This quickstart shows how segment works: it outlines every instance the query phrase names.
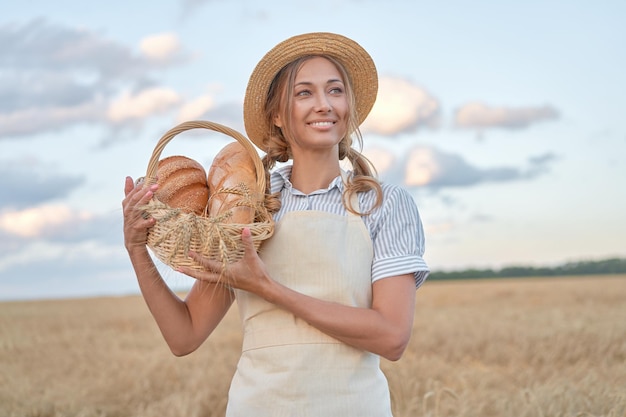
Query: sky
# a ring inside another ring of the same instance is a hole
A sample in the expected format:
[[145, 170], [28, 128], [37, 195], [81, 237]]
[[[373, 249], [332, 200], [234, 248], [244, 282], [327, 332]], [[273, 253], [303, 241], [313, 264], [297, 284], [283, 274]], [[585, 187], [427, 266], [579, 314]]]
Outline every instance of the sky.
[[[425, 260], [433, 271], [514, 266], [542, 266], [626, 256], [626, 118], [626, 46], [625, 1], [532, 0], [518, 1], [319, 0], [315, 1], [189, 0], [88, 2], [72, 0], [3, 3], [0, 19], [0, 300], [11, 300], [136, 294], [139, 290], [123, 245], [121, 204], [125, 176], [144, 176], [153, 147], [166, 131], [185, 120], [210, 120], [243, 132], [242, 102], [249, 75], [260, 58], [279, 41], [301, 33], [326, 31], [344, 34], [361, 44], [374, 57], [381, 83], [375, 107], [363, 126], [364, 152], [375, 164], [382, 180], [404, 185], [417, 202], [426, 234]], [[192, 157], [208, 168], [215, 154], [232, 139], [207, 131], [182, 133], [169, 143], [161, 156], [178, 154]], [[189, 279], [159, 265], [166, 280], [174, 289], [189, 286]]]

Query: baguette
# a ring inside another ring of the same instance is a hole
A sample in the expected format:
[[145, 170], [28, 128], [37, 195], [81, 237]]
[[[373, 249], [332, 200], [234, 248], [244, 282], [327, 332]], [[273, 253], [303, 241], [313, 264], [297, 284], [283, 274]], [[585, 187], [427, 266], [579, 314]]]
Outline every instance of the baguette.
[[209, 217], [223, 216], [222, 223], [249, 224], [254, 222], [256, 207], [263, 195], [261, 191], [257, 189], [256, 172], [253, 159], [239, 142], [232, 142], [224, 147], [215, 157], [209, 171], [207, 180], [211, 198], [208, 205]]

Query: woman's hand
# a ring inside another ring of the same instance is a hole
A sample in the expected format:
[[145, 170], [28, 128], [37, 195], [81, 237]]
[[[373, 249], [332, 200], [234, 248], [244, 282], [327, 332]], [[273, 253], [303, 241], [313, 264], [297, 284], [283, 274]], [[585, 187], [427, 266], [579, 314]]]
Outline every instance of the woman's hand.
[[199, 281], [195, 282], [184, 301], [168, 287], [155, 266], [146, 246], [148, 231], [157, 221], [148, 215], [140, 208], [149, 202], [157, 188], [156, 184], [144, 188], [144, 184], [134, 184], [132, 178], [127, 177], [125, 183], [125, 197], [122, 203], [124, 219], [124, 240], [143, 296], [165, 340], [173, 353], [178, 356], [185, 355], [197, 349], [217, 326], [228, 310], [234, 298], [228, 288]]
[[145, 188], [142, 183], [135, 185], [131, 177], [126, 177], [125, 184], [125, 197], [122, 202], [124, 222], [124, 241], [126, 249], [130, 252], [135, 248], [145, 248], [147, 241], [148, 229], [155, 224], [155, 219], [151, 217], [147, 217], [145, 212], [140, 208], [148, 203], [159, 186], [155, 184]]
[[251, 233], [249, 228], [242, 229], [242, 242], [244, 249], [244, 254], [241, 260], [225, 265], [220, 261], [215, 261], [202, 256], [200, 254], [190, 251], [188, 255], [199, 264], [204, 267], [203, 271], [185, 267], [181, 267], [177, 270], [196, 279], [213, 283], [219, 283], [228, 287], [245, 290], [262, 296], [263, 291], [266, 287], [272, 281], [267, 272], [265, 266], [257, 253], [252, 240]]

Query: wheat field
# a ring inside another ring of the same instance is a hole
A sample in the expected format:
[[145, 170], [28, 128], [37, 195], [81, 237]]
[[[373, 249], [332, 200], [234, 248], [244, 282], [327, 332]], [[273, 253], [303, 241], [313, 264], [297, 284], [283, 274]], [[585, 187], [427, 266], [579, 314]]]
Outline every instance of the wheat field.
[[[382, 366], [389, 380], [395, 417], [510, 416], [514, 417], [587, 416], [626, 417], [626, 276], [593, 276], [595, 277], [427, 282], [418, 292], [414, 333], [409, 347], [401, 360], [393, 363], [382, 360]], [[241, 339], [236, 308], [232, 309], [218, 329], [198, 351], [186, 357], [176, 358], [170, 354], [140, 296], [121, 297], [0, 303], [0, 417], [200, 417], [223, 416], [229, 382], [236, 364]]]

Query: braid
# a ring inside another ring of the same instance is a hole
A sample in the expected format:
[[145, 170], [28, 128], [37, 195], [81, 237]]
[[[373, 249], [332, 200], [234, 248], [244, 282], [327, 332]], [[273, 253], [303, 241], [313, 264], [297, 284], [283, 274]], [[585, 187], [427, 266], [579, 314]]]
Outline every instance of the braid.
[[262, 159], [266, 180], [265, 205], [269, 213], [273, 214], [279, 211], [281, 206], [280, 193], [270, 193], [271, 189], [271, 171], [275, 166], [276, 162], [286, 162], [289, 158], [289, 150], [285, 143], [280, 138], [280, 134], [276, 136], [274, 135], [269, 136], [266, 140], [266, 153]]
[[[351, 147], [347, 147], [345, 151], [345, 156], [351, 164], [353, 172], [352, 176], [348, 178], [342, 198], [344, 205], [349, 212], [359, 215], [367, 215], [382, 204], [383, 196], [382, 188], [377, 178], [377, 174], [375, 168], [369, 159], [368, 159], [359, 151]], [[358, 212], [351, 204], [351, 198], [354, 193], [371, 191], [373, 189], [376, 193], [376, 200], [374, 205], [366, 212]], [[357, 135], [360, 143], [360, 133], [357, 129]], [[346, 142], [352, 142], [349, 140], [343, 140]], [[340, 154], [342, 148], [340, 145]]]

